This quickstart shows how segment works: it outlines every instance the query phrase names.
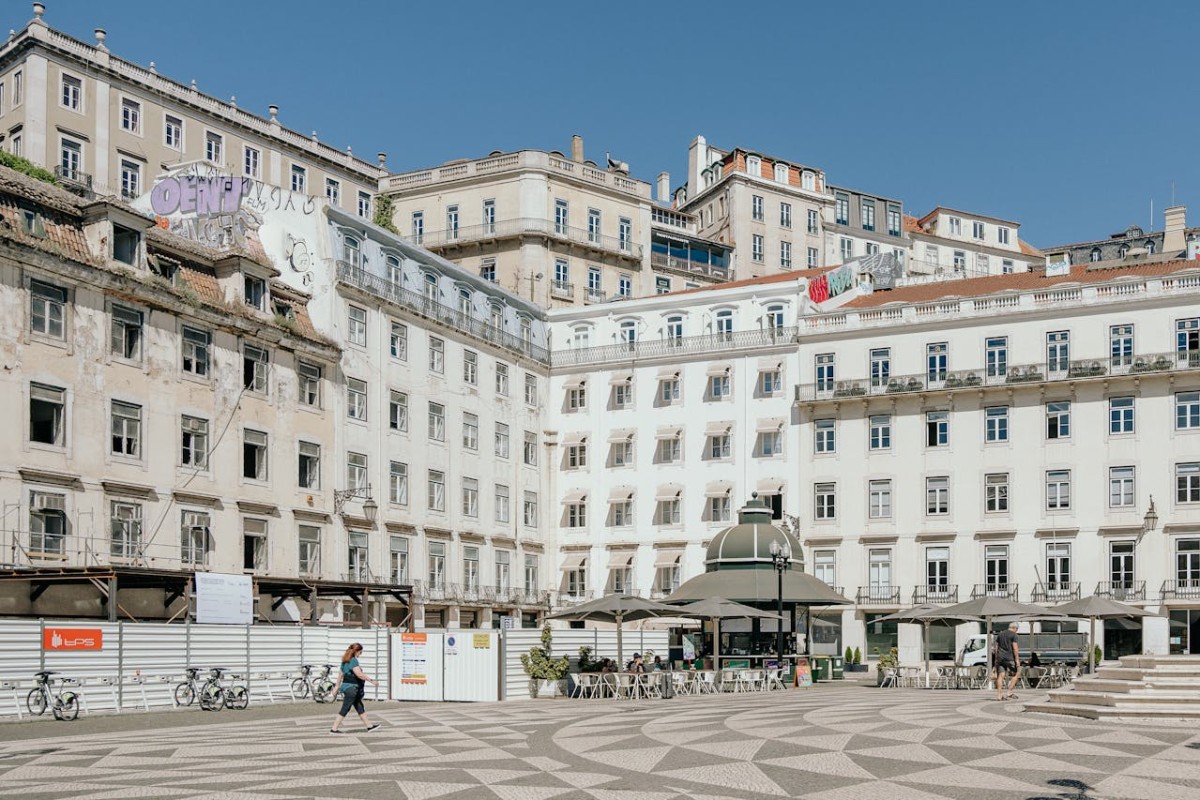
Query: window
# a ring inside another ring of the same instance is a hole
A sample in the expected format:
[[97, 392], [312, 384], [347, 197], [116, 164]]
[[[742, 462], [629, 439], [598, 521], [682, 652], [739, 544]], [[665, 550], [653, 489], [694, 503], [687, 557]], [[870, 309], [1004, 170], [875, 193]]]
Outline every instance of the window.
[[361, 267], [362, 263], [361, 245], [357, 238], [349, 236], [344, 236], [342, 246], [342, 252], [343, 260], [348, 263], [351, 267], [357, 268]]
[[831, 419], [819, 419], [814, 421], [815, 441], [815, 452], [819, 454], [830, 453], [836, 452], [835, 426], [835, 420]]
[[1053, 470], [1046, 472], [1046, 504], [1047, 510], [1067, 510], [1071, 508], [1071, 501], [1070, 470]]
[[65, 442], [65, 389], [34, 383], [30, 387], [30, 419], [29, 442], [59, 446], [63, 446]]
[[184, 415], [181, 419], [181, 466], [203, 469], [207, 466], [207, 460], [209, 440], [209, 425], [207, 420]]
[[952, 259], [953, 263], [953, 268], [955, 273], [964, 273], [966, 269], [966, 255], [965, 251], [959, 250], [954, 250]]
[[1007, 442], [1009, 437], [1009, 409], [1006, 405], [997, 407], [989, 407], [985, 409], [985, 441], [989, 443]]
[[[997, 229], [998, 242], [1001, 244], [1006, 245], [1010, 244], [1010, 229], [1000, 225]], [[982, 234], [981, 236], [977, 238], [982, 238]]]
[[442, 471], [429, 470], [427, 474], [427, 509], [434, 511], [445, 511], [445, 475]]
[[461, 506], [463, 515], [467, 517], [474, 518], [479, 517], [479, 504], [478, 479], [464, 476], [461, 489]]
[[879, 253], [880, 249], [878, 244], [873, 242], [866, 242], [864, 246], [864, 253], [867, 255], [873, 255]]
[[764, 204], [764, 200], [762, 196], [756, 195], [752, 195], [752, 220], [757, 221], [762, 221], [765, 219]]
[[731, 498], [727, 493], [707, 498], [709, 501], [708, 515], [709, 521], [715, 523], [731, 521]]
[[1190, 365], [1195, 366], [1200, 364], [1200, 318], [1178, 319], [1176, 325], [1177, 352], [1188, 356]]
[[298, 468], [297, 483], [299, 488], [306, 489], [320, 489], [321, 446], [316, 443], [301, 441], [298, 444]]
[[523, 524], [527, 527], [537, 527], [538, 509], [537, 493], [532, 491], [525, 491], [523, 494]]
[[985, 474], [985, 513], [1002, 513], [1009, 511], [1009, 477], [1008, 473]]
[[774, 177], [775, 181], [784, 184], [788, 183], [788, 166], [785, 164], [776, 163], [773, 168], [774, 170]]
[[525, 373], [524, 398], [527, 405], [536, 407], [538, 404], [538, 400], [537, 377], [529, 373]]
[[589, 267], [587, 274], [587, 295], [589, 300], [596, 301], [604, 300], [604, 294], [602, 290], [602, 277], [601, 270], [596, 267]]
[[949, 513], [949, 476], [926, 477], [926, 514], [931, 516], [938, 515], [945, 515]]
[[586, 409], [587, 405], [587, 391], [586, 384], [581, 384], [567, 389], [567, 407], [568, 411], [573, 412]]
[[367, 313], [365, 309], [352, 305], [348, 306], [348, 339], [351, 344], [362, 346], [366, 346], [367, 342]]
[[59, 287], [33, 280], [30, 284], [31, 302], [31, 314], [30, 318], [31, 332], [60, 340], [65, 339], [65, 320], [67, 291]]
[[765, 322], [768, 328], [778, 331], [782, 329], [784, 325], [784, 306], [777, 304], [773, 304], [767, 307], [765, 315]]
[[76, 111], [81, 111], [82, 93], [82, 83], [80, 79], [72, 76], [63, 75], [62, 78], [62, 88], [61, 103], [63, 107]]
[[[496, 484], [494, 487], [494, 518], [497, 523], [508, 523], [510, 518], [510, 504], [509, 487], [506, 485]], [[503, 553], [497, 552], [497, 559]]]
[[22, 136], [19, 132], [11, 134], [9, 141], [10, 152], [16, 156], [23, 156]]
[[627, 298], [632, 296], [632, 277], [626, 274], [621, 274], [618, 278], [618, 296]]
[[927, 344], [927, 380], [931, 383], [940, 383], [946, 380], [948, 368], [948, 343], [943, 342]]
[[891, 439], [891, 415], [871, 415], [869, 419], [870, 431], [870, 450], [883, 450], [890, 449]]
[[987, 377], [992, 378], [1003, 378], [1007, 373], [1008, 337], [990, 337], [985, 340], [985, 354]]
[[359, 379], [347, 378], [347, 416], [351, 419], [366, 420], [368, 411], [368, 384], [364, 381]]
[[303, 361], [297, 360], [296, 371], [298, 383], [298, 399], [302, 405], [314, 408], [321, 408], [321, 390], [322, 370], [320, 366]]
[[618, 240], [621, 251], [628, 251], [631, 249], [632, 237], [632, 222], [630, 218], [621, 217], [619, 220], [618, 230], [619, 234]]
[[1002, 259], [1002, 274], [1010, 274], [1014, 273], [1014, 262], [1010, 259]]
[[326, 178], [325, 185], [325, 193], [328, 201], [331, 205], [336, 206], [340, 205], [340, 182], [331, 178]]
[[780, 226], [789, 230], [792, 226], [792, 207], [790, 203], [780, 202]]
[[586, 441], [580, 441], [567, 446], [565, 464], [567, 469], [577, 469], [587, 467], [587, 446]]
[[1046, 403], [1046, 439], [1064, 439], [1070, 437], [1070, 413], [1071, 405], [1069, 401]]
[[747, 155], [745, 160], [746, 172], [751, 175], [757, 177], [761, 177], [762, 173], [761, 166], [761, 161], [760, 157], [756, 156]]
[[182, 372], [204, 377], [208, 375], [209, 362], [210, 334], [205, 331], [184, 327], [182, 331]]
[[555, 233], [561, 235], [566, 233], [569, 225], [569, 209], [567, 201], [559, 199], [555, 199]]
[[887, 234], [893, 236], [901, 236], [901, 213], [899, 208], [894, 206], [889, 205], [887, 209]]
[[112, 501], [110, 506], [111, 556], [123, 559], [134, 559], [140, 557], [142, 550], [142, 506], [138, 504], [118, 501]]
[[314, 576], [319, 574], [321, 570], [321, 531], [319, 527], [306, 525], [299, 525], [298, 530], [298, 573], [303, 576]]
[[141, 362], [143, 330], [143, 316], [141, 312], [124, 306], [114, 305], [112, 309], [112, 325], [110, 341], [110, 351], [116, 357], [132, 361]]
[[1200, 392], [1181, 392], [1176, 394], [1176, 430], [1191, 430], [1200, 429]]
[[709, 436], [709, 454], [710, 458], [715, 460], [728, 459], [731, 455], [731, 436], [727, 433], [719, 433]]
[[468, 450], [477, 451], [479, 447], [479, 426], [478, 415], [472, 413], [464, 412], [462, 423], [462, 444], [464, 448]]
[[817, 210], [813, 209], [809, 209], [807, 212], [807, 218], [806, 229], [809, 234], [819, 234], [819, 215]]
[[243, 429], [243, 478], [261, 481], [267, 480], [268, 474], [268, 437], [267, 433], [250, 429]]
[[656, 463], [666, 464], [677, 463], [681, 460], [682, 441], [679, 433], [675, 432], [667, 436], [659, 438], [657, 441]]
[[1134, 396], [1125, 397], [1114, 397], [1109, 399], [1110, 434], [1134, 433]]
[[763, 370], [760, 373], [760, 392], [762, 396], [767, 397], [778, 396], [782, 391], [782, 374], [779, 368]]
[[347, 452], [347, 488], [361, 493], [367, 491], [368, 481], [368, 455], [359, 453]]
[[458, 299], [458, 311], [469, 318], [473, 313], [472, 294], [470, 289], [464, 287], [458, 289], [457, 295]]
[[831, 520], [836, 519], [836, 483], [818, 483], [814, 485], [815, 519], [820, 520]]
[[1046, 560], [1047, 590], [1065, 590], [1071, 581], [1071, 544], [1067, 542], [1059, 542], [1051, 541], [1046, 544]]
[[169, 148], [177, 150], [183, 150], [183, 123], [182, 119], [170, 115], [166, 115], [164, 121], [164, 145]]
[[633, 510], [633, 503], [631, 497], [627, 495], [611, 501], [612, 527], [627, 527], [634, 525]]
[[401, 462], [392, 461], [389, 465], [389, 502], [396, 505], [408, 506], [408, 464]]
[[1006, 592], [1008, 588], [1009, 562], [1007, 545], [986, 545], [985, 550], [985, 569], [986, 591], [990, 593], [997, 592]]
[[508, 424], [495, 422], [494, 443], [494, 448], [495, 454], [498, 458], [507, 459], [510, 457], [510, 430]]
[[1187, 587], [1193, 587], [1200, 586], [1200, 539], [1185, 539], [1181, 538], [1176, 540], [1176, 570], [1177, 580]]
[[140, 457], [141, 451], [140, 445], [142, 430], [142, 410], [141, 406], [114, 401], [111, 406], [111, 445], [110, 450], [111, 454], [134, 458]]
[[369, 219], [371, 215], [371, 196], [368, 192], [359, 191], [357, 195], [357, 212], [358, 216], [365, 219]]
[[770, 431], [765, 431], [760, 434], [760, 452], [763, 457], [772, 457], [782, 455], [783, 449], [783, 435], [781, 430], [772, 430]]
[[853, 255], [853, 240], [847, 237], [839, 237], [839, 249], [841, 260], [843, 263], [852, 259]]
[[290, 187], [292, 192], [304, 194], [307, 188], [307, 175], [306, 170], [302, 165], [292, 164], [290, 172]]
[[1176, 502], [1181, 503], [1195, 503], [1200, 502], [1200, 462], [1177, 463], [1175, 468], [1176, 484]]
[[12, 105], [14, 108], [22, 103], [23, 99], [23, 72], [19, 70], [13, 74], [13, 82]]
[[665, 377], [661, 379], [659, 384], [660, 388], [659, 396], [662, 404], [672, 404], [680, 401], [680, 382], [678, 377]]
[[655, 525], [676, 525], [680, 523], [681, 519], [681, 500], [678, 492], [671, 496], [663, 496], [658, 498], [656, 507], [655, 520]]
[[445, 344], [443, 339], [431, 336], [429, 344], [428, 365], [430, 371], [439, 374], [444, 374]]
[[872, 387], [886, 387], [891, 374], [890, 365], [890, 348], [876, 348], [870, 350], [870, 374]]
[[[120, 181], [122, 197], [131, 199], [137, 197], [141, 192], [140, 178], [141, 174], [141, 165], [136, 162], [121, 158], [120, 165]], [[129, 260], [122, 259], [128, 263], [133, 263]]]
[[792, 246], [790, 242], [786, 241], [780, 241], [780, 267], [790, 269], [792, 265]]
[[223, 163], [223, 138], [220, 134], [209, 131], [206, 134], [205, 154], [208, 161], [219, 165]]
[[887, 519], [892, 517], [892, 489], [890, 480], [871, 480], [869, 484], [869, 517], [873, 519]]
[[834, 388], [835, 374], [835, 358], [834, 354], [819, 354], [815, 356], [815, 364], [817, 391], [832, 391]]
[[586, 498], [577, 502], [568, 503], [566, 507], [566, 526], [569, 528], [582, 528], [587, 526], [587, 507]]
[[983, 222], [979, 221], [972, 221], [972, 236], [974, 239], [983, 240], [985, 237], [985, 226]]
[[714, 375], [709, 377], [709, 397], [713, 400], [721, 400], [730, 397], [731, 393], [730, 376], [726, 374]]
[[588, 241], [593, 242], [599, 242], [601, 233], [601, 211], [589, 208], [587, 214], [587, 231]]
[[1110, 360], [1112, 366], [1127, 366], [1132, 364], [1134, 343], [1133, 338], [1133, 325], [1112, 325], [1110, 329]]
[[943, 447], [949, 445], [948, 424], [949, 411], [931, 411], [926, 413], [926, 447]]
[[751, 252], [752, 260], [760, 263], [764, 261], [764, 239], [762, 235], [754, 234], [751, 241]]
[[670, 294], [672, 287], [671, 279], [669, 277], [657, 276], [655, 278], [655, 286], [656, 294]]
[[424, 221], [423, 211], [414, 211], [411, 216], [411, 238], [415, 244], [419, 244], [423, 243]]
[[1109, 547], [1110, 559], [1110, 580], [1112, 589], [1132, 589], [1135, 578], [1135, 543], [1127, 541], [1111, 542]]
[[65, 539], [67, 531], [65, 508], [65, 495], [36, 491], [30, 491], [30, 510], [29, 523], [30, 527], [29, 548], [32, 554], [51, 555], [65, 555]]
[[876, 226], [875, 222], [876, 206], [874, 201], [864, 198], [861, 202], [862, 229], [866, 231], [875, 231]]
[[818, 248], [812, 247], [807, 247], [807, 261], [806, 263], [807, 267], [818, 267], [819, 253]]
[[1046, 338], [1047, 366], [1048, 372], [1066, 372], [1069, 367], [1069, 332], [1065, 331], [1049, 332]]
[[471, 385], [477, 385], [478, 381], [478, 355], [475, 351], [469, 350], [464, 350], [463, 371], [463, 379], [466, 384]]
[[64, 138], [61, 140], [60, 157], [61, 175], [68, 180], [77, 181], [81, 180], [82, 160], [82, 145], [75, 141]]
[[525, 431], [523, 443], [523, 464], [530, 466], [537, 466], [537, 434], [529, 431]]
[[962, 222], [961, 218], [950, 216], [952, 217], [948, 217], [948, 222], [951, 236], [962, 236]]
[[431, 402], [428, 404], [427, 421], [427, 434], [430, 441], [445, 442], [445, 407], [441, 404]]
[[391, 389], [389, 400], [389, 428], [396, 431], [405, 432], [408, 430], [408, 394]]
[[835, 222], [839, 225], [849, 225], [849, 196], [838, 192], [835, 197]]
[[932, 595], [945, 595], [948, 589], [949, 547], [940, 546], [926, 548], [926, 591]]
[[1133, 507], [1135, 500], [1135, 468], [1131, 466], [1125, 467], [1112, 467], [1109, 471], [1109, 508], [1124, 508]]
[[831, 586], [836, 585], [836, 551], [832, 550], [819, 550], [813, 552], [814, 569], [813, 573], [816, 578]]
[[261, 311], [265, 309], [267, 294], [267, 285], [265, 280], [256, 276], [246, 275], [244, 278], [244, 301], [246, 305]]

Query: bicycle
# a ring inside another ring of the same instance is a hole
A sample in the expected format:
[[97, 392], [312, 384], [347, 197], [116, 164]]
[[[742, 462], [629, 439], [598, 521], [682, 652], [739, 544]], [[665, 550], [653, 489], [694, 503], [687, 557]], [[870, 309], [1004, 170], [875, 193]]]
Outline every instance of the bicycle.
[[242, 710], [248, 707], [249, 699], [247, 688], [243, 685], [233, 685], [226, 687], [221, 681], [226, 668], [215, 667], [210, 669], [208, 678], [200, 693], [201, 708], [205, 710], [219, 710], [223, 707], [235, 710]]
[[[59, 673], [51, 671], [35, 672], [35, 687], [27, 694], [26, 703], [31, 715], [38, 716], [42, 715], [48, 707], [52, 709], [53, 717], [58, 720], [69, 721], [77, 718], [79, 711], [79, 697], [76, 692], [68, 690], [60, 690], [57, 695], [52, 693], [54, 679], [49, 677]], [[63, 687], [77, 685], [77, 681], [63, 677], [60, 681]]]
[[193, 667], [186, 669], [186, 676], [184, 681], [176, 686], [174, 690], [174, 699], [177, 706], [190, 706], [195, 700], [200, 693], [200, 686], [198, 677], [201, 669]]
[[302, 665], [301, 669], [302, 675], [294, 680], [291, 685], [292, 697], [299, 699], [306, 699], [311, 693], [315, 701], [319, 703], [326, 703], [332, 701], [336, 692], [337, 683], [330, 676], [334, 666], [327, 663], [318, 677], [312, 677], [313, 665]]

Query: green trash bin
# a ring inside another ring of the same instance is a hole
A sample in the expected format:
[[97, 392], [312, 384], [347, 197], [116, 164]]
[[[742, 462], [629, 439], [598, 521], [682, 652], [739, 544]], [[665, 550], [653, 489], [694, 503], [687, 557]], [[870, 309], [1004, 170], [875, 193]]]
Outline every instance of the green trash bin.
[[844, 658], [841, 656], [833, 656], [831, 659], [831, 676], [833, 680], [844, 680]]
[[811, 658], [812, 677], [814, 682], [825, 681], [830, 679], [830, 659], [823, 657], [815, 656]]

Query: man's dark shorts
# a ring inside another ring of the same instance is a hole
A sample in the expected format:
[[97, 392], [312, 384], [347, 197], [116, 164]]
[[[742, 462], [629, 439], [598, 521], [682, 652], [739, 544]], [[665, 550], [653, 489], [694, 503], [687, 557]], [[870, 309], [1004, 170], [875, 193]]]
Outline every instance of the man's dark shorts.
[[1010, 677], [1016, 675], [1018, 671], [1017, 665], [1014, 662], [1001, 660], [996, 663], [995, 667], [997, 671], [1005, 671]]

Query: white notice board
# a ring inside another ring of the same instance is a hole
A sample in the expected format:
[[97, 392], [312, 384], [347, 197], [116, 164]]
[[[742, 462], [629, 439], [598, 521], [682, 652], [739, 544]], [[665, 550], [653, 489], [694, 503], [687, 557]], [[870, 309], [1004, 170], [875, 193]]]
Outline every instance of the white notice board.
[[196, 619], [197, 623], [249, 625], [253, 623], [253, 604], [251, 576], [231, 574], [194, 572], [196, 592]]

